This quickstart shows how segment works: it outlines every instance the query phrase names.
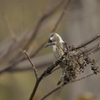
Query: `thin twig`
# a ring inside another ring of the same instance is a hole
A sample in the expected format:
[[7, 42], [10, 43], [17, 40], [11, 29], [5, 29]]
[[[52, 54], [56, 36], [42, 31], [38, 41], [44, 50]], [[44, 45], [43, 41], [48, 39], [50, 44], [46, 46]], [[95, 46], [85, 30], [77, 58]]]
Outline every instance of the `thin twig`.
[[98, 45], [88, 49], [82, 52], [85, 54], [89, 55], [93, 53], [99, 49], [100, 49], [100, 43], [98, 43]]
[[57, 28], [57, 27], [59, 24], [61, 20], [66, 12], [66, 10], [69, 4], [72, 0], [67, 0], [66, 4], [65, 5], [64, 9], [61, 14], [59, 18], [52, 31], [53, 33]]
[[12, 27], [7, 16], [4, 14], [4, 18], [8, 28], [11, 36], [14, 41], [17, 41], [17, 39]]
[[[11, 44], [10, 45], [7, 49], [2, 51], [1, 55], [0, 56], [0, 60], [7, 56], [12, 49], [15, 44], [15, 41]], [[2, 52], [4, 51], [6, 51], [6, 52]]]
[[78, 46], [75, 48], [78, 49], [84, 47], [89, 44], [91, 43], [100, 37], [100, 34], [98, 34], [98, 35], [94, 37], [94, 38], [89, 40], [85, 43]]
[[100, 48], [100, 42], [96, 47], [92, 48], [88, 53], [89, 54], [91, 54], [96, 51]]
[[73, 83], [79, 81], [83, 79], [91, 76], [95, 74], [93, 73], [90, 74], [85, 76], [75, 80], [76, 81], [72, 81], [68, 83], [62, 84], [58, 86], [54, 89], [52, 90], [40, 99], [38, 100], [43, 100], [56, 91], [60, 89], [64, 86], [70, 83]]
[[35, 66], [31, 60], [29, 56], [26, 51], [25, 49], [23, 52], [24, 53], [31, 64], [35, 74], [36, 80], [38, 80], [38, 76], [37, 69], [36, 70]]
[[[31, 60], [33, 60], [36, 67], [36, 69], [47, 68], [47, 66], [51, 65], [54, 60], [53, 56], [52, 58], [53, 55], [51, 54], [47, 54], [49, 55], [44, 55], [37, 57], [35, 57]], [[19, 63], [19, 65], [8, 70], [10, 72], [15, 72], [28, 70], [32, 70], [32, 68], [30, 64], [29, 64], [25, 66], [23, 65], [27, 63], [26, 61], [24, 62], [20, 62], [23, 64], [20, 65]], [[26, 58], [26, 57], [25, 56], [25, 58]], [[39, 62], [38, 63], [38, 61], [39, 61]]]
[[8, 28], [10, 34], [13, 41], [13, 43], [11, 43], [9, 47], [6, 49], [2, 51], [4, 51], [6, 52], [2, 52], [1, 57], [0, 55], [0, 60], [4, 58], [6, 56], [8, 55], [6, 54], [10, 54], [9, 53], [12, 49], [14, 46], [17, 41], [18, 43], [17, 38], [14, 32], [12, 27], [8, 18], [4, 13], [3, 15], [4, 19]]

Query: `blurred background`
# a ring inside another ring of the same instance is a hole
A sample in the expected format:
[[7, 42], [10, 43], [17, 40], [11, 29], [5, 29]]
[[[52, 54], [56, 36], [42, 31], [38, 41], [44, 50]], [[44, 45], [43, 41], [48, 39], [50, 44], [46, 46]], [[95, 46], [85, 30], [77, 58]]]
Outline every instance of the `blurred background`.
[[[47, 13], [51, 10], [58, 5], [60, 6], [51, 14], [47, 17], [46, 16], [38, 27], [36, 34], [34, 36], [32, 41], [28, 44], [27, 48], [25, 48], [30, 56], [35, 52], [48, 37], [48, 36], [54, 27], [56, 23], [59, 18], [61, 13], [63, 10], [66, 0], [0, 0], [0, 66], [0, 70], [8, 66], [12, 65], [12, 67], [5, 71], [0, 74], [0, 100], [28, 100], [33, 89], [36, 80], [35, 79], [34, 73], [32, 68], [31, 65], [27, 59], [23, 61], [17, 62], [16, 64], [11, 64], [14, 62], [20, 59], [23, 57], [25, 58], [24, 54], [21, 52], [21, 48], [24, 48], [32, 36], [33, 33], [37, 26], [37, 24], [43, 15]], [[61, 35], [61, 36], [69, 45], [73, 45], [77, 46], [81, 44], [99, 34], [100, 34], [100, 0], [73, 0], [72, 2], [67, 9], [65, 14], [55, 31], [56, 32]], [[69, 84], [65, 86], [48, 97], [46, 100], [100, 100], [100, 75], [98, 74], [99, 75], [94, 75], [90, 77], [75, 83]], [[53, 55], [52, 50], [50, 47], [45, 49], [44, 45], [37, 54], [33, 57], [32, 56], [32, 60], [36, 67], [38, 71], [39, 75], [56, 60]], [[35, 98], [34, 100], [37, 100], [56, 87], [59, 77], [61, 73], [61, 69], [59, 69], [49, 76], [42, 80], [36, 93]], [[100, 64], [100, 52], [98, 49], [97, 51], [93, 53], [90, 57], [96, 59], [98, 67]], [[97, 45], [100, 41], [100, 38], [92, 43], [88, 46], [86, 46], [86, 49], [90, 48]], [[90, 68], [86, 68], [84, 73], [78, 76], [81, 77], [88, 74], [92, 72]]]

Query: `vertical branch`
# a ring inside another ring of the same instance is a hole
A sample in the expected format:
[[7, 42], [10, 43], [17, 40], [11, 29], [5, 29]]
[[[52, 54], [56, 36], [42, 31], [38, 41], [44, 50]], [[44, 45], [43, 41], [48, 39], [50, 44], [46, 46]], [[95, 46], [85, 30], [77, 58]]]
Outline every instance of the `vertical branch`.
[[24, 33], [25, 25], [25, 11], [24, 4], [24, 0], [21, 1], [22, 14], [22, 30]]
[[25, 49], [23, 52], [24, 53], [31, 64], [35, 74], [36, 80], [38, 80], [38, 76], [37, 69], [36, 70], [35, 66], [31, 60], [29, 56], [26, 51]]

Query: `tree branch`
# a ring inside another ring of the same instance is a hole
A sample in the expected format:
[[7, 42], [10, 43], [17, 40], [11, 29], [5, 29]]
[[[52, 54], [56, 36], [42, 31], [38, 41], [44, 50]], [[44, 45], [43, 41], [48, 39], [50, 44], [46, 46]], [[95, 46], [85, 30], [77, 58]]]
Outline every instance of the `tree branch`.
[[[47, 68], [38, 79], [36, 82], [33, 90], [29, 100], [33, 100], [33, 98], [35, 94], [39, 84], [43, 78], [52, 73], [50, 72], [62, 61], [58, 60], [55, 62], [55, 66], [54, 64]], [[62, 58], [60, 59], [63, 59], [63, 55]]]
[[38, 100], [43, 100], [56, 91], [60, 89], [64, 86], [70, 83], [73, 83], [81, 80], [91, 76], [95, 74], [93, 73], [90, 74], [85, 76], [78, 79], [75, 79], [75, 81], [73, 81], [66, 83], [62, 84], [58, 86], [54, 89], [52, 90], [40, 99]]
[[66, 12], [66, 10], [68, 6], [72, 0], [67, 0], [66, 4], [65, 5], [64, 9], [61, 14], [59, 18], [54, 27], [52, 30], [53, 33], [57, 28], [57, 27], [59, 24], [61, 20]]
[[91, 43], [100, 37], [100, 34], [98, 34], [98, 35], [84, 43], [76, 47], [76, 49], [78, 49], [84, 47], [89, 44]]
[[23, 52], [24, 53], [31, 64], [35, 74], [36, 80], [38, 80], [38, 76], [37, 69], [36, 70], [35, 66], [31, 60], [29, 56], [26, 51], [25, 49]]
[[14, 41], [17, 41], [17, 38], [15, 34], [9, 21], [8, 17], [4, 14], [4, 18], [6, 23], [11, 36]]
[[[10, 23], [8, 18], [4, 13], [3, 16], [9, 31], [12, 39], [13, 41], [12, 45], [11, 43], [10, 45], [7, 49], [3, 50], [1, 55], [0, 56], [0, 60], [4, 58], [8, 53], [9, 55], [9, 53], [14, 46], [17, 41], [17, 37], [16, 36]], [[5, 51], [5, 52], [4, 53], [4, 51]]]
[[96, 51], [100, 48], [100, 43], [98, 43], [98, 45], [90, 50], [88, 53], [89, 54], [91, 54]]

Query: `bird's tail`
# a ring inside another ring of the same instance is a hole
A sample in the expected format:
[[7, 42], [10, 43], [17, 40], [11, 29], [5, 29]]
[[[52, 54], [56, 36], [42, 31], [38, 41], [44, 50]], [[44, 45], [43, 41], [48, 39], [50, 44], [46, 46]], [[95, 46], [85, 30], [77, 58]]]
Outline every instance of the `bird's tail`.
[[58, 85], [62, 82], [64, 81], [65, 71], [64, 67], [63, 69], [62, 67], [62, 73], [57, 84]]

